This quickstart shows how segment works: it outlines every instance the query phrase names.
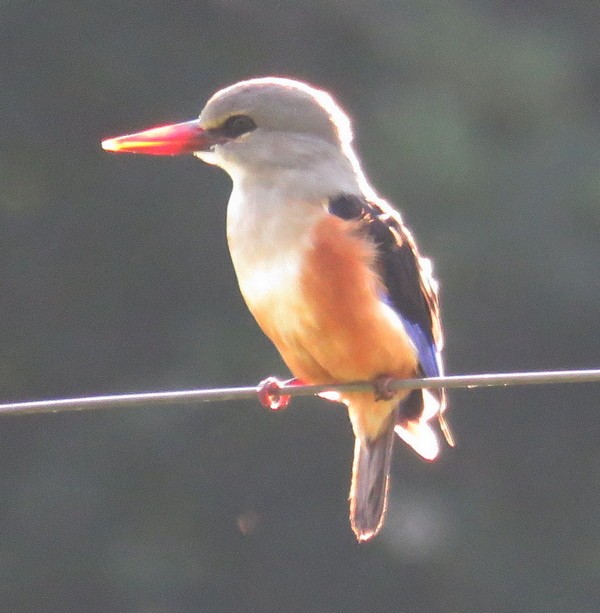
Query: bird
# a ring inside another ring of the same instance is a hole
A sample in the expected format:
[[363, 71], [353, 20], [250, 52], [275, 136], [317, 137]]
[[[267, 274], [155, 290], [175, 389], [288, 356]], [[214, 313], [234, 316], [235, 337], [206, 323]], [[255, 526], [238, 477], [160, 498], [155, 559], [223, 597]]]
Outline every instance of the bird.
[[435, 417], [449, 445], [455, 445], [445, 417], [446, 397], [444, 389], [388, 391], [390, 379], [443, 376], [443, 340], [437, 284], [430, 260], [422, 257], [399, 212], [376, 193], [367, 180], [354, 149], [351, 120], [330, 93], [301, 81], [282, 77], [262, 77], [240, 81], [215, 93], [206, 103], [199, 118], [104, 140], [101, 145], [106, 151], [158, 155], [191, 154], [226, 171], [233, 181], [227, 208], [227, 240], [241, 294], [261, 329], [275, 346], [297, 382], [322, 385], [358, 381], [374, 381], [373, 391], [339, 393], [337, 399], [346, 405], [355, 438], [350, 494], [350, 523], [358, 542], [368, 541], [380, 531], [386, 513], [394, 439], [396, 434], [426, 460], [434, 460], [439, 454], [438, 438], [431, 422]]

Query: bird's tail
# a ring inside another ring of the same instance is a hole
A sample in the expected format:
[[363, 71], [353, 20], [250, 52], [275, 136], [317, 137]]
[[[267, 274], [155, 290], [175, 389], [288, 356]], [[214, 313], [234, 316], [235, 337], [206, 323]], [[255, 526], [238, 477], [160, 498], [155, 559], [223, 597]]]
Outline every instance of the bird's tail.
[[350, 518], [353, 531], [359, 541], [365, 541], [376, 535], [382, 526], [387, 504], [390, 466], [394, 437], [394, 416], [392, 416], [386, 427], [375, 440], [356, 438], [350, 497]]

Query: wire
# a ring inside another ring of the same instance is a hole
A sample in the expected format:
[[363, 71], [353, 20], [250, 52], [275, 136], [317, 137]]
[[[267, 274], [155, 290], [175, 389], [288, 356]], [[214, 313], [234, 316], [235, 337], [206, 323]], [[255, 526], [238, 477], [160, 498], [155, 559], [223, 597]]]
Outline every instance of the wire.
[[[20, 402], [0, 404], [0, 415], [24, 415], [98, 409], [127, 408], [135, 408], [155, 406], [196, 404], [206, 402], [229, 401], [257, 398], [263, 389], [261, 385], [252, 387], [218, 388], [125, 394]], [[527, 372], [461, 375], [418, 379], [392, 380], [386, 385], [390, 390], [413, 389], [500, 387], [511, 386], [600, 382], [600, 369], [588, 370]], [[373, 381], [352, 383], [324, 385], [280, 385], [277, 391], [283, 396], [307, 396], [330, 392], [347, 392], [374, 391]]]

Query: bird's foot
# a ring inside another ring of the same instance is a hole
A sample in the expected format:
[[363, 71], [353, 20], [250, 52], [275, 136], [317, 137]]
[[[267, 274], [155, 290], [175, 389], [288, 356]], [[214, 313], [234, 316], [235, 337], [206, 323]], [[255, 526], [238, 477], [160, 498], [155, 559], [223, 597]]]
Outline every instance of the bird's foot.
[[257, 391], [258, 397], [261, 404], [266, 408], [272, 410], [279, 410], [284, 409], [290, 404], [291, 396], [287, 394], [282, 394], [281, 390], [283, 386], [302, 385], [302, 381], [294, 378], [283, 382], [274, 377], [269, 377], [258, 384]]
[[374, 379], [373, 384], [375, 395], [375, 399], [378, 401], [387, 401], [392, 400], [395, 396], [397, 392], [391, 385], [395, 378], [385, 375], [380, 375]]

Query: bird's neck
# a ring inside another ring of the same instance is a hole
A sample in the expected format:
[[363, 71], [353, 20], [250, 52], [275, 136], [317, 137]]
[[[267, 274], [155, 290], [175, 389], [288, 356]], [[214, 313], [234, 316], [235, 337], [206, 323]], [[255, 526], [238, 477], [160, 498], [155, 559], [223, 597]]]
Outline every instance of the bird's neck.
[[256, 250], [256, 245], [261, 245], [273, 256], [301, 243], [303, 236], [320, 216], [326, 214], [327, 199], [341, 193], [361, 194], [360, 179], [350, 159], [338, 150], [331, 147], [326, 157], [320, 150], [319, 155], [299, 156], [297, 165], [279, 164], [266, 164], [237, 166], [233, 165], [226, 168], [233, 181], [233, 190], [229, 201], [227, 221], [229, 242], [232, 253], [239, 248], [244, 248], [247, 242], [249, 251]]
[[253, 270], [270, 266], [273, 260], [282, 259], [303, 249], [307, 241], [311, 228], [322, 216], [326, 215], [327, 197], [309, 199], [291, 195], [278, 185], [255, 181], [243, 182], [234, 181], [234, 185], [229, 201], [227, 213], [227, 235], [232, 258], [240, 280]]
[[[303, 254], [309, 246], [312, 227], [327, 214], [328, 188], [316, 190], [307, 179], [304, 186], [288, 172], [284, 177], [280, 171], [274, 178], [261, 173], [260, 178], [250, 175], [233, 177], [234, 184], [227, 210], [227, 234], [230, 252], [241, 290], [251, 311], [268, 302], [279, 302], [282, 294], [292, 295], [297, 279]], [[344, 189], [354, 189], [352, 184]]]
[[296, 157], [297, 164], [287, 164], [285, 159], [278, 165], [266, 163], [224, 166], [233, 179], [233, 188], [228, 206], [227, 219], [227, 233], [230, 252], [242, 292], [252, 311], [252, 305], [260, 302], [278, 286], [292, 291], [303, 255], [310, 246], [312, 228], [327, 215], [329, 198], [341, 193], [363, 194], [362, 173], [357, 163], [338, 149], [330, 147], [325, 151], [311, 149], [314, 155]]

